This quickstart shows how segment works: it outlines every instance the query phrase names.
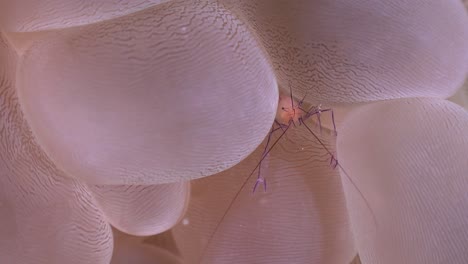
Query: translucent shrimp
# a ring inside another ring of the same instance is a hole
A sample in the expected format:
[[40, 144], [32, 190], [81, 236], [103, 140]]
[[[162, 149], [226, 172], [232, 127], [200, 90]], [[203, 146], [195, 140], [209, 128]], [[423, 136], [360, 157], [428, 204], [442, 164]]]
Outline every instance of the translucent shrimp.
[[[292, 124], [295, 128], [297, 123], [299, 126], [304, 125], [312, 133], [312, 131], [304, 122], [313, 116], [317, 117], [319, 128], [320, 126], [320, 134], [322, 130], [321, 119], [320, 117], [323, 112], [330, 112], [331, 114], [334, 131], [334, 134], [337, 135], [336, 126], [334, 118], [334, 114], [332, 109], [322, 109], [320, 104], [317, 108], [313, 106], [308, 110], [303, 109], [304, 100], [306, 96], [303, 97], [301, 101], [297, 102], [293, 99], [291, 88], [289, 96], [283, 95], [279, 97], [278, 109], [274, 123], [268, 137], [261, 159], [252, 172], [252, 175], [258, 167], [257, 180], [253, 188], [253, 192], [255, 192], [259, 184], [263, 184], [265, 192], [266, 191], [267, 183], [265, 178], [261, 176], [261, 166], [262, 162], [277, 143], [290, 127]], [[273, 133], [274, 133], [279, 130], [283, 132], [280, 136], [268, 150], [268, 147]], [[330, 158], [330, 165], [334, 167], [338, 166], [337, 160], [334, 155], [325, 148], [331, 157]], [[325, 147], [321, 140], [316, 137], [321, 145]], [[250, 174], [247, 180], [249, 179], [251, 175]]]
[[[291, 127], [304, 126], [327, 153], [329, 156], [329, 165], [334, 169], [339, 168], [365, 201], [366, 205], [371, 212], [375, 223], [377, 223], [372, 210], [367, 200], [349, 175], [339, 163], [337, 158], [322, 141], [306, 122], [306, 121], [316, 116], [320, 134], [322, 131], [321, 114], [328, 112], [331, 114], [331, 119], [333, 127], [333, 135], [337, 135], [334, 113], [331, 108], [322, 109], [321, 105], [317, 106], [313, 106], [306, 110], [304, 107], [304, 101], [307, 94], [299, 101], [294, 100], [291, 87], [289, 95], [280, 95], [276, 117], [271, 129], [267, 137], [266, 143], [260, 160], [249, 175], [243, 182], [241, 186], [232, 199], [215, 228], [209, 239], [207, 244], [199, 260], [203, 259], [205, 252], [234, 203], [238, 198], [240, 194], [256, 171], [257, 171], [257, 179], [251, 192], [255, 192], [261, 184], [265, 192], [267, 189], [267, 179], [262, 176], [261, 171], [261, 167], [264, 160]], [[271, 142], [272, 134], [282, 132], [275, 141]]]

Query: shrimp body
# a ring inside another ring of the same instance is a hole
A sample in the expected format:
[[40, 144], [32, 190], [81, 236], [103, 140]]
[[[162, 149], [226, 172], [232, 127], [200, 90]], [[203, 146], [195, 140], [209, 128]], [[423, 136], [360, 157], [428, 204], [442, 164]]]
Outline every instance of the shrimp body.
[[[240, 188], [234, 196], [220, 220], [217, 224], [213, 233], [208, 241], [209, 244], [217, 231], [221, 223], [224, 219], [241, 192], [257, 170], [257, 179], [253, 187], [253, 192], [255, 192], [258, 186], [262, 186], [265, 192], [267, 188], [267, 181], [261, 174], [262, 163], [271, 151], [291, 127], [296, 127], [296, 124], [305, 127], [319, 144], [327, 153], [329, 156], [330, 162], [330, 166], [334, 169], [338, 167], [358, 192], [371, 212], [373, 216], [375, 224], [377, 225], [377, 221], [370, 205], [353, 180], [339, 163], [334, 153], [329, 149], [309, 126], [306, 122], [308, 120], [312, 117], [316, 117], [319, 128], [320, 134], [322, 130], [321, 121], [321, 114], [327, 112], [331, 113], [331, 119], [333, 126], [333, 130], [335, 137], [337, 134], [333, 111], [331, 108], [323, 109], [321, 105], [313, 106], [306, 110], [303, 108], [303, 104], [305, 97], [300, 101], [294, 100], [291, 87], [290, 89], [290, 95], [280, 94], [279, 98], [278, 107], [274, 123], [267, 137], [266, 143], [260, 160], [252, 171], [248, 177], [246, 177]], [[274, 140], [272, 140], [272, 135], [276, 132], [281, 134]], [[202, 253], [202, 259], [204, 254]]]
[[299, 121], [300, 117], [301, 119], [305, 113], [300, 109], [300, 105], [293, 99], [289, 96], [284, 95], [280, 95], [279, 99], [278, 108], [275, 119], [277, 123], [284, 125], [288, 125], [291, 121], [295, 123]]

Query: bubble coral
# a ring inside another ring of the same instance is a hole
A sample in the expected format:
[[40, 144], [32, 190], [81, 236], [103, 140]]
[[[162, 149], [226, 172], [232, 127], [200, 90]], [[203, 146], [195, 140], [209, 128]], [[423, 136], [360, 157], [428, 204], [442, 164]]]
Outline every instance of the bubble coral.
[[[268, 0], [130, 1], [11, 0], [0, 2], [0, 261], [5, 263], [227, 263], [349, 263], [358, 252], [363, 263], [465, 263], [468, 231], [466, 160], [468, 117], [466, 110], [445, 99], [457, 93], [468, 72], [468, 16], [460, 0], [401, 0], [389, 2], [330, 0], [305, 1]], [[261, 155], [264, 140], [276, 116], [279, 95], [289, 90], [308, 104], [327, 104], [336, 110], [339, 132], [336, 142], [326, 133], [320, 136], [337, 153], [340, 163], [363, 193], [363, 198], [342, 172], [326, 165], [327, 154], [305, 129], [292, 129], [262, 164], [262, 173], [269, 179], [269, 191], [252, 195], [250, 188], [242, 188], [234, 202], [229, 206]], [[169, 238], [150, 245], [111, 229], [111, 225], [126, 233], [143, 237], [167, 232]], [[371, 212], [362, 199], [369, 201]]]

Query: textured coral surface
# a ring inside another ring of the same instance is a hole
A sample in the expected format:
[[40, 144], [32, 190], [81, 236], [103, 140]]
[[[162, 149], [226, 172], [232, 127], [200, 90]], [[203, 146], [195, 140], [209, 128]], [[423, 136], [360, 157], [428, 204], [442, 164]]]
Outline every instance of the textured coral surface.
[[38, 264], [215, 263], [322, 263], [385, 264], [468, 263], [468, 196], [467, 159], [468, 141], [468, 0], [399, 0], [393, 1], [343, 0], [1, 0], [0, 5], [0, 263]]

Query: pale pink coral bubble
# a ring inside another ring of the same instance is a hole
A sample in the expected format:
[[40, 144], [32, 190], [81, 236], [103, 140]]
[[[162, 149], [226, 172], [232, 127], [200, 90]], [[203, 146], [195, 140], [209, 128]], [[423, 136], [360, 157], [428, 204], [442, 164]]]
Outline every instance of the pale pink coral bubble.
[[233, 166], [253, 151], [268, 132], [276, 112], [278, 93], [275, 77], [267, 60], [245, 25], [221, 6], [213, 2], [171, 1], [149, 9], [106, 22], [60, 31], [34, 43], [24, 55], [19, 74], [19, 97], [26, 116], [41, 145], [54, 162], [71, 175], [95, 184], [145, 184], [166, 183], [197, 178], [214, 174]]
[[448, 101], [428, 98], [424, 99], [405, 99], [374, 103], [361, 107], [350, 113], [341, 128], [338, 140], [338, 153], [341, 164], [360, 187], [377, 218], [377, 227], [373, 221], [370, 213], [362, 199], [344, 177], [343, 181], [357, 247], [364, 264], [371, 263], [380, 263], [384, 264], [403, 263], [423, 264], [428, 263], [467, 263], [468, 259], [468, 197], [467, 193], [468, 185], [468, 164], [466, 154], [468, 147], [468, 114], [463, 108]]
[[0, 31], [0, 193], [0, 263], [69, 264], [109, 264], [112, 252], [112, 236], [110, 227], [94, 200], [86, 186], [66, 177], [63, 172], [56, 168], [36, 143], [22, 114], [15, 91], [15, 80], [16, 56]]
[[109, 222], [119, 230], [132, 235], [145, 236], [161, 233], [173, 227], [184, 215], [189, 200], [190, 186], [190, 182], [181, 182], [177, 183], [156, 185], [108, 185], [90, 186], [94, 196]]
[[107, 20], [143, 10], [150, 7], [170, 0], [72, 0], [2, 0], [0, 3], [0, 27], [7, 31], [18, 32], [30, 32], [64, 28], [83, 25]]
[[263, 46], [271, 58], [278, 78], [279, 86], [288, 89], [290, 85], [299, 99], [308, 91], [309, 97], [305, 100], [316, 103], [347, 103], [407, 97], [450, 97], [462, 83], [468, 71], [468, 16], [460, 0], [407, 0], [385, 1], [361, 0], [295, 0], [222, 0], [228, 8], [234, 11], [248, 23], [262, 42]]

